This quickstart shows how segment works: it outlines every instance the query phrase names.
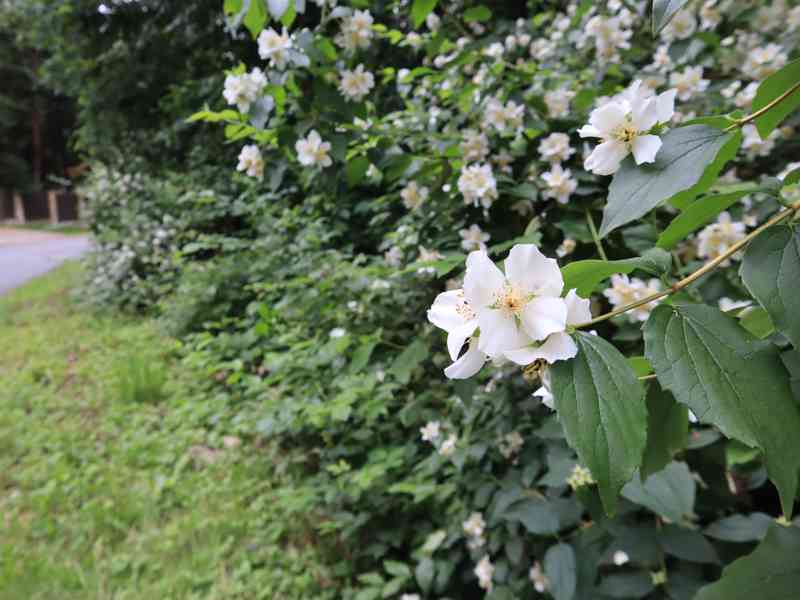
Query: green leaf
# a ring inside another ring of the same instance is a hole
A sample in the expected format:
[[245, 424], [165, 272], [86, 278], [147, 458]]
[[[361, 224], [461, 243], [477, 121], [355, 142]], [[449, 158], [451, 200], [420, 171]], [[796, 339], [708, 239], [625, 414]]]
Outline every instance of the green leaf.
[[669, 464], [677, 452], [685, 448], [688, 437], [688, 409], [684, 406], [678, 404], [670, 393], [662, 390], [656, 385], [651, 385], [647, 395], [648, 423], [648, 436], [641, 469], [643, 479], [659, 471]]
[[549, 583], [549, 591], [555, 600], [574, 600], [577, 583], [577, 570], [575, 554], [571, 546], [563, 542], [550, 547], [546, 552], [543, 563], [545, 575]]
[[543, 500], [537, 499], [525, 499], [524, 501], [513, 504], [503, 513], [503, 519], [520, 523], [526, 528], [529, 533], [536, 535], [554, 535], [558, 533], [560, 526], [557, 514], [552, 504]]
[[411, 578], [411, 571], [407, 564], [392, 560], [385, 560], [383, 564], [387, 572], [394, 577], [405, 578]]
[[785, 513], [790, 514], [797, 485], [797, 470], [800, 465], [800, 446], [797, 442], [797, 433], [800, 429], [800, 414], [793, 401], [788, 374], [774, 345], [757, 339], [738, 324], [735, 319], [714, 308], [703, 305], [670, 306], [661, 305], [654, 309], [644, 328], [645, 352], [654, 368], [662, 387], [672, 392], [677, 400], [691, 409], [700, 421], [714, 425], [727, 436], [764, 451], [768, 475], [778, 488]]
[[427, 343], [418, 339], [412, 343], [396, 358], [388, 372], [392, 374], [404, 385], [408, 383], [410, 379], [412, 371], [423, 361], [428, 357], [429, 352]]
[[427, 594], [430, 592], [433, 584], [435, 573], [435, 562], [430, 558], [423, 558], [418, 564], [415, 570], [415, 576], [417, 583], [423, 591]]
[[796, 168], [791, 171], [784, 177], [782, 181], [783, 187], [789, 186], [794, 184], [800, 182], [800, 168]]
[[720, 562], [719, 557], [713, 546], [700, 532], [680, 527], [674, 524], [668, 524], [661, 529], [658, 536], [659, 542], [666, 553], [686, 561], [699, 563], [716, 564]]
[[752, 109], [754, 113], [760, 110], [789, 90], [794, 89], [788, 96], [763, 114], [755, 119], [755, 125], [762, 139], [766, 139], [773, 130], [791, 113], [800, 107], [800, 88], [796, 87], [800, 84], [800, 59], [796, 59], [765, 79], [759, 86], [752, 104]]
[[557, 411], [562, 421], [567, 439], [597, 482], [602, 500], [607, 512], [613, 513], [618, 502], [617, 493], [639, 467], [646, 441], [647, 416], [643, 388], [623, 355], [613, 346], [598, 336], [578, 331], [574, 336], [579, 349], [576, 358], [555, 363], [551, 368], [552, 386]]
[[415, 29], [418, 29], [426, 19], [429, 14], [434, 10], [439, 0], [414, 0], [411, 11], [412, 20]]
[[738, 514], [718, 520], [707, 527], [704, 531], [705, 535], [723, 541], [742, 543], [763, 540], [773, 520], [769, 515], [762, 513], [753, 513], [749, 515]]
[[760, 339], [764, 339], [775, 333], [776, 329], [774, 324], [767, 311], [760, 307], [750, 307], [743, 310], [737, 315], [742, 326], [756, 337]]
[[463, 15], [463, 20], [466, 22], [485, 22], [490, 20], [492, 15], [490, 9], [483, 5], [479, 5], [479, 6], [471, 8], [465, 11]]
[[681, 462], [672, 462], [664, 469], [650, 476], [643, 482], [637, 477], [626, 484], [622, 491], [622, 495], [629, 500], [646, 507], [670, 521], [678, 523], [690, 518], [693, 513], [696, 489], [696, 484], [686, 464]]
[[686, 4], [688, 0], [653, 0], [652, 7], [652, 31], [653, 35], [658, 34], [672, 19], [682, 7]]
[[369, 168], [370, 163], [366, 156], [359, 156], [348, 160], [346, 167], [346, 175], [348, 186], [352, 188], [358, 185], [364, 178]]
[[628, 357], [627, 360], [637, 377], [643, 377], [652, 373], [652, 367], [647, 359], [642, 356], [634, 356], [632, 357]]
[[747, 191], [737, 191], [732, 193], [716, 195], [702, 198], [697, 200], [691, 204], [676, 217], [658, 238], [657, 246], [666, 250], [672, 249], [680, 242], [686, 239], [689, 234], [712, 221], [722, 212], [731, 206], [748, 193]]
[[773, 525], [769, 530], [765, 539], [753, 553], [737, 560], [723, 570], [722, 578], [714, 584], [703, 587], [694, 600], [751, 600], [755, 598], [762, 598], [766, 600], [793, 600], [797, 598], [800, 585], [800, 528]]
[[642, 598], [648, 595], [654, 588], [650, 574], [645, 572], [635, 572], [633, 573], [622, 573], [609, 575], [602, 580], [596, 591], [603, 595], [603, 597], [628, 599], [633, 598]]
[[669, 253], [659, 248], [652, 248], [639, 257], [613, 261], [591, 260], [575, 261], [563, 267], [562, 272], [566, 290], [576, 289], [579, 296], [587, 297], [597, 290], [602, 282], [613, 275], [619, 273], [628, 274], [638, 269], [658, 276], [669, 271], [672, 265], [672, 259]]
[[250, 32], [253, 38], [257, 38], [260, 33], [264, 28], [268, 19], [266, 7], [263, 0], [249, 0], [249, 7], [243, 21], [245, 25]]
[[726, 132], [717, 128], [699, 124], [672, 129], [662, 137], [662, 146], [654, 163], [637, 166], [632, 157], [627, 157], [612, 179], [599, 233], [602, 238], [610, 232], [647, 214], [650, 210], [679, 195], [684, 202], [692, 199], [710, 187], [727, 161], [737, 150], [741, 136], [740, 132]]
[[743, 282], [751, 294], [769, 314], [777, 329], [791, 341], [795, 348], [800, 348], [800, 294], [797, 289], [800, 282], [800, 227], [790, 227], [786, 225], [778, 225], [767, 229], [750, 242], [744, 255], [740, 271]]

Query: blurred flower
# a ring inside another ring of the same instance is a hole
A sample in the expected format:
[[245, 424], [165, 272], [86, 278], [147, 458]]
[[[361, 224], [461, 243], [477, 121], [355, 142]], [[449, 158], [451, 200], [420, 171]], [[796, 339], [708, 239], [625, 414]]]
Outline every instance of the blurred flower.
[[496, 181], [493, 174], [491, 166], [487, 164], [466, 166], [462, 171], [458, 181], [458, 187], [464, 198], [465, 204], [481, 205], [485, 208], [489, 208], [497, 196]]
[[254, 68], [251, 72], [239, 75], [229, 75], [225, 78], [223, 95], [228, 104], [237, 106], [238, 110], [243, 113], [247, 113], [252, 105], [256, 100], [264, 87], [267, 83], [267, 79], [260, 69]]
[[[616, 274], [611, 277], [612, 286], [603, 292], [614, 308], [624, 306], [636, 302], [660, 291], [661, 285], [659, 279], [652, 279], [648, 282], [635, 278], [630, 278], [624, 274]], [[645, 322], [657, 302], [651, 302], [628, 311], [625, 314], [630, 322]]]
[[259, 56], [265, 60], [269, 60], [269, 64], [274, 67], [281, 70], [286, 67], [288, 56], [288, 52], [293, 45], [285, 27], [284, 26], [282, 34], [278, 34], [274, 29], [268, 28], [262, 31], [258, 38], [258, 48]]
[[[697, 239], [697, 256], [713, 260], [726, 252], [734, 245], [746, 237], [746, 228], [743, 222], [734, 222], [728, 212], [724, 211], [719, 216], [716, 223], [709, 225], [699, 232]], [[727, 259], [720, 264], [727, 267], [731, 259]]]
[[489, 233], [484, 233], [478, 225], [474, 224], [467, 229], [462, 229], [459, 233], [462, 239], [461, 245], [464, 250], [469, 251], [486, 249], [485, 243], [489, 241], [490, 237]]
[[441, 431], [440, 421], [430, 421], [425, 426], [420, 429], [421, 436], [423, 441], [432, 443], [439, 438]]
[[328, 142], [323, 142], [319, 134], [316, 130], [312, 130], [305, 139], [301, 139], [297, 141], [295, 147], [298, 157], [299, 162], [305, 166], [311, 166], [324, 168], [332, 165], [332, 160], [328, 153], [332, 145]]
[[264, 164], [263, 157], [257, 145], [245, 145], [242, 149], [239, 155], [238, 160], [237, 170], [246, 172], [248, 176], [262, 180], [264, 173]]
[[491, 591], [493, 586], [492, 581], [494, 571], [494, 567], [488, 555], [482, 558], [475, 567], [474, 572], [478, 578], [480, 587], [488, 591]]
[[421, 187], [414, 181], [410, 181], [400, 193], [404, 206], [410, 210], [415, 210], [421, 206], [429, 196], [429, 189], [426, 187]]
[[339, 89], [346, 98], [350, 100], [360, 101], [367, 95], [374, 86], [374, 78], [373, 74], [365, 70], [363, 64], [359, 64], [355, 70], [342, 70], [340, 77]]
[[574, 192], [577, 187], [577, 181], [571, 178], [571, 171], [568, 169], [563, 169], [560, 164], [553, 164], [550, 171], [544, 172], [541, 176], [548, 186], [542, 195], [546, 198], [550, 198], [554, 199], [561, 204], [565, 204], [568, 202], [570, 195]]

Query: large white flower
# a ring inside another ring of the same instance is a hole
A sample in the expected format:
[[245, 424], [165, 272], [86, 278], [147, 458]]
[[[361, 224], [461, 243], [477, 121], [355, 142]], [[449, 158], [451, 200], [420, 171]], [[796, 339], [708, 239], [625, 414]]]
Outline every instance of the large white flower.
[[[563, 329], [550, 333], [543, 342], [531, 344], [521, 349], [506, 351], [504, 354], [506, 358], [520, 365], [528, 365], [538, 361], [543, 361], [549, 364], [562, 360], [567, 360], [577, 355], [578, 349], [573, 339]], [[591, 320], [590, 300], [579, 297], [574, 289], [569, 292], [564, 300], [567, 312], [565, 322], [565, 326], [574, 326]], [[540, 389], [534, 395], [540, 395]]]
[[242, 149], [238, 158], [237, 170], [246, 172], [247, 175], [261, 180], [264, 174], [264, 161], [258, 146], [254, 145], [245, 145]]
[[592, 152], [585, 162], [585, 169], [600, 175], [610, 175], [618, 170], [623, 159], [632, 153], [637, 164], [654, 162], [662, 143], [658, 136], [648, 133], [656, 124], [669, 122], [674, 113], [675, 90], [669, 90], [657, 96], [636, 80], [627, 90], [591, 113], [589, 123], [579, 130], [580, 137], [595, 137], [604, 140]]
[[265, 60], [269, 60], [270, 65], [281, 70], [286, 67], [288, 58], [288, 52], [292, 46], [292, 42], [285, 27], [281, 34], [271, 28], [266, 29], [262, 31], [258, 38], [258, 48], [259, 56]]
[[555, 259], [547, 259], [534, 244], [514, 245], [505, 262], [505, 274], [492, 262], [485, 251], [474, 251], [468, 256], [464, 287], [465, 299], [476, 315], [480, 333], [478, 349], [493, 359], [502, 357], [509, 351], [517, 350], [528, 345], [533, 341], [542, 341], [555, 332], [563, 332], [566, 326], [568, 309], [565, 300], [560, 297], [563, 287], [563, 279]]
[[323, 142], [319, 134], [316, 130], [312, 130], [305, 139], [298, 140], [295, 147], [298, 157], [299, 162], [305, 166], [329, 167], [332, 163], [332, 159], [328, 154], [332, 145], [328, 142]]

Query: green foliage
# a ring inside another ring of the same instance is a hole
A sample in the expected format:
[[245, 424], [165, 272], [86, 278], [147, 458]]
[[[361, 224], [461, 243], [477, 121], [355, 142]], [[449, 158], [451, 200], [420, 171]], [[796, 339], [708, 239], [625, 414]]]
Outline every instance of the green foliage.
[[622, 355], [609, 343], [591, 334], [579, 333], [576, 339], [579, 350], [576, 358], [555, 364], [552, 369], [552, 387], [558, 411], [568, 440], [598, 482], [603, 503], [609, 512], [614, 512], [619, 490], [630, 478], [641, 461], [646, 441], [647, 418], [643, 388]]
[[118, 382], [119, 397], [122, 401], [128, 403], [157, 403], [164, 399], [164, 386], [167, 376], [163, 368], [151, 357], [140, 355], [132, 355], [125, 357], [115, 367], [115, 378]]
[[786, 372], [774, 345], [760, 341], [743, 329], [730, 317], [710, 307], [699, 305], [686, 305], [677, 307], [661, 306], [654, 310], [644, 329], [646, 353], [664, 389], [671, 391], [678, 401], [688, 406], [701, 421], [713, 424], [726, 435], [763, 450], [769, 475], [779, 490], [784, 513], [790, 514], [797, 485], [797, 470], [800, 465], [800, 451], [791, 433], [800, 427], [800, 414], [793, 399]]
[[[796, 59], [765, 79], [759, 86], [752, 106], [754, 113], [764, 109], [773, 102], [778, 103], [755, 119], [755, 125], [762, 138], [766, 139], [773, 130], [788, 116], [800, 107], [800, 59]], [[784, 99], [779, 101], [779, 97]]]
[[651, 12], [652, 28], [653, 35], [660, 33], [669, 23], [670, 21], [687, 2], [687, 0], [652, 0]]
[[589, 296], [598, 289], [602, 282], [606, 280], [613, 274], [622, 273], [630, 274], [637, 269], [654, 275], [662, 275], [669, 272], [671, 268], [672, 258], [668, 253], [659, 248], [652, 248], [640, 257], [613, 261], [592, 260], [574, 261], [562, 268], [562, 272], [566, 289], [576, 289], [578, 294], [583, 297]]
[[671, 462], [675, 454], [684, 449], [687, 443], [689, 425], [687, 408], [678, 404], [670, 393], [660, 390], [657, 385], [651, 385], [648, 390], [646, 399], [648, 412], [647, 427], [647, 441], [641, 466], [641, 475], [644, 480], [662, 469]]
[[800, 310], [800, 298], [797, 293], [797, 284], [800, 279], [800, 228], [780, 225], [766, 230], [751, 242], [745, 254], [740, 271], [743, 282], [751, 294], [766, 310], [777, 329], [787, 337], [795, 347], [800, 347], [800, 323], [796, 316]]
[[663, 249], [670, 250], [680, 243], [691, 233], [714, 220], [718, 215], [741, 199], [749, 191], [737, 191], [724, 194], [720, 194], [703, 197], [694, 201], [681, 212], [658, 237], [657, 246]]
[[632, 157], [628, 157], [614, 177], [609, 188], [609, 195], [599, 233], [602, 238], [612, 231], [645, 215], [654, 208], [680, 195], [681, 201], [687, 202], [706, 190], [713, 182], [731, 156], [735, 154], [738, 144], [730, 151], [720, 152], [740, 135], [705, 125], [689, 125], [668, 131], [662, 138], [663, 145], [654, 164], [636, 165]]

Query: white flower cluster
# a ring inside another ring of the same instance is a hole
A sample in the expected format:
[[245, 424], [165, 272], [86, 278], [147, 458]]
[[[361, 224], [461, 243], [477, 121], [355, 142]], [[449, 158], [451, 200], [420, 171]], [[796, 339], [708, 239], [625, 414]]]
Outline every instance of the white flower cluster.
[[452, 433], [443, 439], [442, 424], [438, 421], [431, 421], [424, 426], [420, 430], [422, 440], [431, 444], [437, 447], [438, 453], [442, 456], [447, 457], [452, 456], [456, 448], [458, 438], [456, 434]]
[[[746, 237], [746, 227], [744, 223], [733, 221], [729, 213], [725, 211], [719, 215], [716, 223], [712, 223], [700, 231], [697, 236], [697, 256], [711, 260], [719, 257], [727, 252], [734, 245]], [[720, 265], [727, 266], [731, 263], [731, 259], [726, 259]], [[730, 258], [737, 259], [737, 253]]]
[[[603, 293], [615, 309], [639, 301], [660, 291], [662, 285], [658, 279], [651, 279], [647, 282], [637, 278], [630, 278], [624, 274], [616, 274], [611, 277], [611, 287], [606, 289]], [[625, 312], [626, 318], [633, 323], [646, 321], [657, 302], [651, 302]]]
[[300, 165], [321, 168], [325, 168], [332, 165], [332, 160], [329, 154], [331, 148], [331, 144], [322, 140], [320, 134], [315, 130], [311, 130], [307, 137], [297, 141], [295, 147]]
[[369, 11], [363, 10], [357, 10], [351, 15], [344, 18], [340, 32], [335, 39], [336, 43], [347, 51], [352, 53], [359, 49], [365, 49], [369, 47], [373, 36], [373, 32], [372, 28], [374, 20]]
[[[561, 297], [564, 285], [563, 278], [555, 260], [547, 258], [532, 243], [513, 246], [505, 263], [505, 273], [501, 272], [484, 251], [474, 251], [468, 256], [464, 288], [440, 293], [428, 313], [428, 320], [448, 333], [447, 346], [453, 363], [444, 371], [447, 377], [457, 379], [467, 378], [476, 374], [488, 359], [499, 360], [507, 359], [524, 366], [539, 361], [550, 363], [575, 357], [578, 347], [567, 332], [567, 327], [591, 320], [589, 301], [578, 297], [572, 289], [565, 298]], [[466, 343], [469, 350], [459, 356]]]
[[486, 524], [481, 513], [477, 512], [473, 512], [467, 520], [462, 523], [462, 528], [468, 540], [468, 547], [472, 550], [482, 547], [486, 541], [484, 536], [485, 532]]
[[240, 112], [245, 113], [249, 111], [251, 106], [260, 96], [264, 87], [267, 85], [267, 79], [264, 73], [260, 69], [256, 67], [251, 72], [238, 75], [230, 74], [225, 78], [223, 95], [228, 104], [236, 106]]

